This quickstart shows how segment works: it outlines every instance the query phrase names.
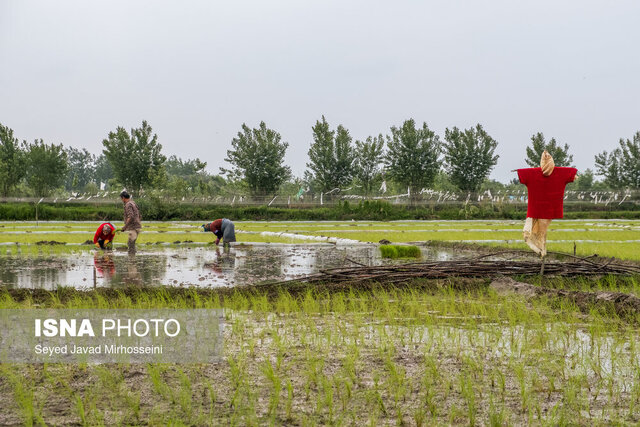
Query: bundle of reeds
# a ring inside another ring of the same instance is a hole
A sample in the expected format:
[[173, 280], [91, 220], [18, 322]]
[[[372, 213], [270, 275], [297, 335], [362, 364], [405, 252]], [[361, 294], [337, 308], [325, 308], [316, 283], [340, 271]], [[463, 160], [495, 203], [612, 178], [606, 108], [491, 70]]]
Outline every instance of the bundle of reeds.
[[[347, 267], [325, 269], [318, 273], [285, 281], [265, 283], [265, 285], [283, 284], [289, 282], [318, 283], [322, 282], [339, 283], [370, 281], [381, 283], [398, 283], [405, 282], [415, 279], [438, 279], [454, 277], [476, 278], [480, 277], [515, 276], [535, 275], [540, 274], [540, 261], [528, 260], [493, 260], [487, 259], [494, 253], [477, 258], [446, 261], [429, 261], [390, 265]], [[594, 257], [579, 258], [570, 256], [571, 261], [546, 261], [544, 268], [545, 276], [561, 276], [630, 275], [640, 274], [640, 266], [635, 264], [622, 263], [614, 259], [601, 259]]]

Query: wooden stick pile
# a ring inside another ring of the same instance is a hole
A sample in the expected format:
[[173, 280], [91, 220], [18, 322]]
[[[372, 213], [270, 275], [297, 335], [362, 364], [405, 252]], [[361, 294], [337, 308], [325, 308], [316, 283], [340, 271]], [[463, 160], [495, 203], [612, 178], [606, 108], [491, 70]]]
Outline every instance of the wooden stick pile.
[[[436, 279], [455, 277], [486, 277], [528, 275], [535, 275], [540, 273], [541, 261], [490, 260], [482, 259], [496, 254], [491, 254], [479, 258], [447, 261], [436, 261], [402, 264], [374, 266], [344, 267], [323, 270], [318, 273], [294, 279], [273, 283], [265, 283], [265, 285], [276, 285], [291, 282], [313, 283], [326, 282], [339, 283], [350, 282], [373, 281], [380, 283], [400, 283], [419, 278]], [[585, 276], [614, 274], [615, 275], [629, 275], [640, 274], [640, 266], [620, 263], [612, 259], [594, 261], [592, 257], [582, 258], [572, 257], [572, 261], [566, 262], [554, 261], [545, 263], [544, 271], [545, 275], [554, 276]]]

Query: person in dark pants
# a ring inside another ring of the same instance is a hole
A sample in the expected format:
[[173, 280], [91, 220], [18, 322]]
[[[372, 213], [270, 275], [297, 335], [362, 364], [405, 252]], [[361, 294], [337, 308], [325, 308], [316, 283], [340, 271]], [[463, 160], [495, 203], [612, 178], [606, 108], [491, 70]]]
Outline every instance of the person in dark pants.
[[132, 254], [136, 252], [136, 241], [141, 231], [141, 217], [139, 209], [136, 203], [131, 198], [130, 194], [125, 190], [121, 192], [120, 197], [124, 205], [124, 225], [121, 231], [128, 231], [129, 235], [128, 240], [128, 251]]
[[223, 241], [223, 245], [228, 247], [231, 242], [236, 242], [235, 229], [235, 225], [230, 219], [222, 218], [201, 226], [205, 232], [211, 232], [215, 234], [217, 238], [215, 242], [216, 245], [219, 245], [221, 238]]
[[94, 236], [93, 243], [98, 247], [102, 249], [110, 249], [115, 235], [116, 228], [110, 223], [102, 223], [98, 228]]

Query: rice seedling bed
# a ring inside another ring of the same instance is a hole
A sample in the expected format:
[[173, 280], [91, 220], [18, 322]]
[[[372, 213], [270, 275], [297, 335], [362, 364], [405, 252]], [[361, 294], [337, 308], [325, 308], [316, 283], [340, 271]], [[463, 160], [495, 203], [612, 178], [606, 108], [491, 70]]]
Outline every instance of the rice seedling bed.
[[292, 424], [421, 425], [444, 424], [476, 425], [534, 424], [634, 424], [640, 421], [640, 389], [637, 317], [621, 319], [613, 313], [596, 309], [586, 312], [561, 299], [532, 298], [498, 295], [481, 282], [454, 283], [444, 281], [399, 288], [378, 287], [328, 291], [321, 288], [271, 292], [241, 291], [208, 292], [195, 290], [143, 289], [104, 290], [85, 293], [66, 290], [47, 294], [22, 291], [0, 293], [0, 308], [65, 307], [69, 308], [202, 307], [226, 309], [224, 360], [216, 364], [0, 365], [0, 423], [94, 424]]
[[379, 248], [383, 258], [389, 258], [393, 259], [398, 258], [420, 258], [422, 255], [420, 248], [416, 246], [410, 245], [381, 245]]

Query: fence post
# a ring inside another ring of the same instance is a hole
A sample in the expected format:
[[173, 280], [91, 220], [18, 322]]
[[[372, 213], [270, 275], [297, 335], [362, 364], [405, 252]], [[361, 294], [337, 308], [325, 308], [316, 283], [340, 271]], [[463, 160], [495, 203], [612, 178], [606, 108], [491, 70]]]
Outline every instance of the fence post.
[[39, 226], [38, 211], [38, 207], [41, 202], [42, 202], [44, 198], [41, 198], [36, 204], [36, 210], [35, 214], [36, 218], [36, 224], [37, 228]]

